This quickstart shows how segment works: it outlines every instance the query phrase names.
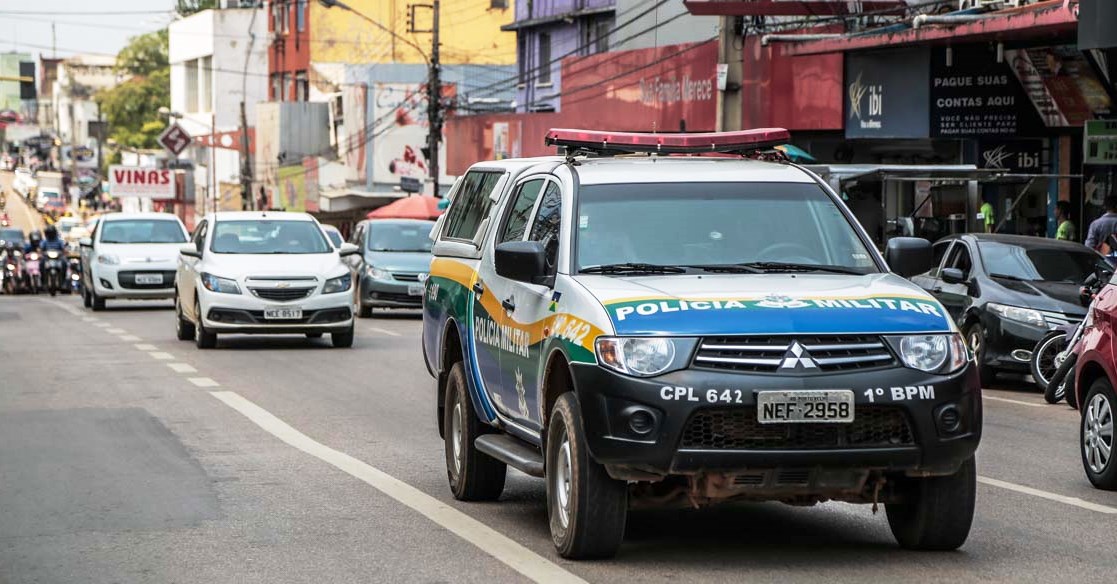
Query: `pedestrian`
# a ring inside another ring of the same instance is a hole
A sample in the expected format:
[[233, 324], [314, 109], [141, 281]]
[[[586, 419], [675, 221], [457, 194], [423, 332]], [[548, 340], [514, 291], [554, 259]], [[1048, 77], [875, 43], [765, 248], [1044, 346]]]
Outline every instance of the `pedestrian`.
[[1057, 228], [1055, 237], [1057, 240], [1076, 241], [1076, 226], [1070, 219], [1070, 205], [1068, 201], [1061, 200], [1056, 202], [1055, 211], [1055, 216], [1057, 224]]
[[987, 197], [980, 208], [980, 213], [984, 226], [984, 231], [987, 233], [993, 233], [996, 224], [994, 208]]
[[1117, 233], [1117, 195], [1109, 195], [1104, 200], [1105, 214], [1091, 222], [1088, 228], [1088, 232], [1085, 244], [1086, 246], [1106, 254], [1113, 250], [1103, 249], [1103, 246], [1108, 247], [1107, 241], [1108, 237]]

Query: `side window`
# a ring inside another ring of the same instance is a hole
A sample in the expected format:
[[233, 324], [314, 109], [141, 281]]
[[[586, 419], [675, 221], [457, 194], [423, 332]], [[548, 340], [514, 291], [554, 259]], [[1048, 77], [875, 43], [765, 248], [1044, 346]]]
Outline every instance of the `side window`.
[[532, 223], [529, 240], [543, 243], [547, 252], [547, 263], [549, 268], [553, 274], [557, 262], [561, 222], [561, 206], [562, 200], [561, 191], [557, 184], [549, 182], [540, 202], [536, 215]]
[[488, 214], [492, 203], [489, 196], [491, 192], [503, 173], [498, 171], [470, 171], [465, 177], [460, 190], [454, 198], [447, 219], [447, 226], [443, 231], [445, 239], [473, 240], [476, 235], [481, 223]]
[[932, 267], [929, 273], [937, 276], [941, 270], [942, 264], [947, 251], [949, 250], [952, 241], [940, 241], [932, 246], [933, 256]]
[[359, 224], [353, 231], [350, 242], [351, 243], [359, 247], [363, 247], [363, 243], [365, 228], [365, 224]]
[[545, 179], [535, 179], [526, 182], [519, 186], [513, 196], [513, 201], [506, 216], [504, 226], [496, 243], [522, 240], [533, 208], [545, 183]]
[[950, 259], [947, 267], [959, 268], [965, 276], [969, 276], [971, 272], [972, 266], [970, 255], [966, 245], [961, 243], [952, 248], [950, 255]]
[[202, 252], [208, 228], [208, 225], [206, 221], [202, 221], [196, 228], [194, 233], [193, 242], [196, 248]]

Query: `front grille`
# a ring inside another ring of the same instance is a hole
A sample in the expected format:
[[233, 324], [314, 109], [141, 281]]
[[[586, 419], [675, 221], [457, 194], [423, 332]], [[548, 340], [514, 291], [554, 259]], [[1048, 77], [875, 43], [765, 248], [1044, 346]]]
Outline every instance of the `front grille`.
[[[887, 366], [894, 364], [894, 358], [879, 337], [866, 335], [821, 335], [823, 336], [709, 337], [703, 339], [693, 364], [697, 368], [727, 370], [752, 373], [830, 373]], [[803, 351], [796, 355], [791, 351], [796, 342]]]
[[301, 299], [307, 297], [313, 292], [315, 288], [311, 287], [305, 288], [250, 288], [254, 295], [263, 299], [277, 301], [291, 301]]
[[410, 282], [419, 282], [419, 274], [401, 273], [392, 273], [392, 277], [397, 281]]
[[269, 325], [279, 327], [290, 325], [311, 324], [326, 324], [348, 320], [353, 315], [347, 306], [341, 308], [304, 311], [302, 319], [279, 319], [275, 320], [265, 319], [264, 311], [216, 308], [211, 309], [208, 315], [209, 320], [226, 324], [254, 324]]
[[[117, 275], [117, 279], [121, 287], [127, 289], [137, 289], [141, 290], [164, 289], [173, 288], [176, 274], [175, 271], [141, 270], [137, 271], [120, 271]], [[135, 280], [137, 274], [162, 274], [163, 280], [161, 284], [137, 284]]]
[[378, 292], [374, 292], [369, 295], [372, 300], [377, 300], [417, 306], [422, 306], [422, 296], [415, 296], [406, 294]]
[[781, 450], [890, 447], [915, 444], [914, 436], [906, 414], [901, 409], [885, 406], [861, 406], [856, 409], [852, 423], [759, 424], [755, 407], [701, 410], [693, 414], [685, 427], [679, 446], [684, 449], [727, 450]]

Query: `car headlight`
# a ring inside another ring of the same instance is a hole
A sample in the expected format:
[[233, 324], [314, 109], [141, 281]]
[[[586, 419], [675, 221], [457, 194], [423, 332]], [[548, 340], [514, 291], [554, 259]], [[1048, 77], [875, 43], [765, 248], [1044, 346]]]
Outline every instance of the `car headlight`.
[[620, 373], [639, 376], [652, 376], [665, 372], [674, 362], [676, 353], [674, 340], [660, 337], [629, 338], [601, 337], [596, 340], [596, 353], [601, 364]]
[[241, 292], [238, 285], [235, 280], [219, 277], [206, 273], [201, 273], [201, 280], [204, 287], [208, 290], [213, 292], [231, 294], [240, 294]]
[[1039, 312], [1035, 310], [1026, 308], [992, 303], [986, 305], [991, 312], [1003, 318], [1014, 321], [1041, 327], [1046, 327], [1047, 323], [1043, 315]]
[[120, 265], [120, 260], [118, 256], [111, 254], [100, 254], [97, 258], [98, 263], [109, 265]]
[[392, 279], [391, 273], [385, 270], [371, 266], [368, 266], [366, 270], [369, 277], [376, 280], [388, 280]]
[[969, 359], [969, 352], [960, 334], [955, 333], [947, 334], [926, 334], [888, 337], [889, 343], [899, 355], [904, 365], [910, 368], [929, 373], [950, 374], [962, 368]]
[[345, 274], [345, 275], [327, 280], [324, 285], [322, 293], [325, 294], [337, 293], [346, 291], [350, 289], [352, 282], [351, 274]]

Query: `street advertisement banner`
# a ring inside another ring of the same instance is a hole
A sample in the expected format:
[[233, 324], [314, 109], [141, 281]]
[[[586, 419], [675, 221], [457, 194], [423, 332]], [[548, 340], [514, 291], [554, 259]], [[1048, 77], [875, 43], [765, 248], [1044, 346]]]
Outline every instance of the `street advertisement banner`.
[[932, 57], [930, 97], [931, 137], [948, 138], [962, 138], [1040, 136], [1047, 132], [1007, 62], [998, 63], [994, 51], [984, 46], [955, 47], [951, 52], [944, 48], [934, 50]]
[[[373, 151], [372, 180], [377, 183], [399, 184], [401, 178], [410, 177], [425, 181], [429, 177], [430, 169], [429, 162], [422, 152], [426, 145], [429, 126], [427, 116], [428, 103], [426, 86], [421, 84], [391, 83], [376, 83], [374, 91], [373, 124], [373, 137], [371, 144]], [[451, 185], [452, 180], [446, 171], [446, 146], [439, 149], [440, 185]], [[443, 91], [443, 98], [452, 98], [456, 92], [454, 86], [446, 85]]]
[[120, 165], [112, 165], [109, 169], [109, 194], [115, 198], [145, 198], [155, 200], [169, 200], [175, 198], [175, 183], [172, 170]]
[[241, 186], [239, 183], [224, 182], [219, 182], [218, 189], [217, 211], [241, 211], [245, 208], [242, 203]]
[[995, 170], [1003, 170], [1021, 174], [1038, 174], [1043, 172], [1043, 154], [1045, 141], [1041, 139], [1031, 139], [1009, 140], [988, 139], [979, 141], [979, 149], [978, 164], [979, 168]]
[[1088, 120], [1103, 117], [1110, 113], [1112, 104], [1106, 89], [1082, 54], [1074, 46], [1062, 45], [1004, 51], [1005, 58], [1033, 106], [1046, 125], [1053, 128], [1080, 127]]
[[316, 169], [318, 162], [315, 157], [307, 157], [302, 164], [291, 165], [277, 168], [278, 186], [272, 201], [272, 206], [295, 212], [315, 212], [319, 210], [318, 202], [319, 198]]
[[874, 53], [850, 53], [846, 57], [845, 114], [845, 134], [847, 138], [928, 138], [928, 80], [930, 68], [930, 54], [927, 48]]

